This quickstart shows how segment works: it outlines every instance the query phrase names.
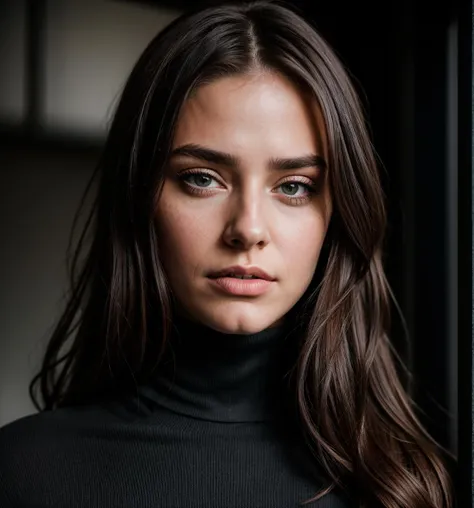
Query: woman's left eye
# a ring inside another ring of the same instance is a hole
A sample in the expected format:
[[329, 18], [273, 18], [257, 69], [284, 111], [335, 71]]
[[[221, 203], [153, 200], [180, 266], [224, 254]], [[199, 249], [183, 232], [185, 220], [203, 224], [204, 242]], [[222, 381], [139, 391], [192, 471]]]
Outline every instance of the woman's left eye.
[[303, 191], [303, 196], [312, 190], [311, 186], [309, 184], [305, 184], [301, 182], [293, 181], [289, 181], [291, 182], [286, 182], [280, 185], [278, 188], [281, 188], [284, 194], [289, 197], [302, 197], [301, 193], [298, 193], [298, 189]]

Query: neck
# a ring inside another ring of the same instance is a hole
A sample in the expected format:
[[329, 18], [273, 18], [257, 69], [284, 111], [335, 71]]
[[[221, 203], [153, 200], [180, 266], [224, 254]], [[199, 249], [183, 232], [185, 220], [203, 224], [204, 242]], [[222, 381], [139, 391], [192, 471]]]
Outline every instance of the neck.
[[250, 335], [232, 334], [225, 334], [186, 319], [181, 318], [175, 325], [168, 349], [168, 354], [160, 372], [153, 384], [153, 397], [158, 404], [176, 412], [211, 421], [236, 422], [263, 421], [282, 418], [288, 411], [290, 372], [296, 361], [297, 347], [297, 338], [288, 324], [281, 324]]

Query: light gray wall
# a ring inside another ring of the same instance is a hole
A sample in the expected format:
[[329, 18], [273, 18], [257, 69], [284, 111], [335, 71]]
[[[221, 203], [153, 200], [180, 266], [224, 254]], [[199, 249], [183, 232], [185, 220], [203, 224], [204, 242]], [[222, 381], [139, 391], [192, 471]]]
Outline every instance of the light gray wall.
[[[79, 134], [104, 136], [115, 100], [118, 98], [127, 77], [138, 57], [150, 40], [171, 21], [181, 13], [177, 10], [166, 9], [124, 1], [110, 0], [47, 0], [42, 29], [44, 49], [40, 114], [43, 124], [51, 130]], [[26, 0], [8, 0], [0, 3], [0, 121], [19, 124], [25, 112], [25, 70]]]
[[111, 108], [136, 60], [153, 36], [177, 16], [178, 12], [138, 5], [125, 2], [99, 0], [49, 0], [46, 18], [48, 28], [46, 35], [46, 72], [44, 106], [45, 123], [50, 129], [72, 130], [81, 132], [103, 134], [106, 128]]

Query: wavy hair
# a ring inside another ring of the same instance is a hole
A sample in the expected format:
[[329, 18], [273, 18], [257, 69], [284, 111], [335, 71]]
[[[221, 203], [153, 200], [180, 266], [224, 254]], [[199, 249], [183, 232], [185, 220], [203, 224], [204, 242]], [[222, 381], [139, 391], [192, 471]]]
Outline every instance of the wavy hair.
[[[334, 210], [315, 278], [301, 305], [300, 322], [304, 323], [303, 340], [294, 372], [294, 392], [302, 433], [315, 459], [331, 481], [328, 487], [314, 494], [317, 500], [337, 486], [353, 492], [362, 507], [411, 508], [452, 508], [451, 482], [439, 447], [417, 419], [415, 405], [403, 385], [398, 366], [403, 365], [389, 339], [391, 293], [382, 264], [386, 214], [378, 166], [361, 104], [348, 73], [334, 52], [310, 24], [294, 10], [279, 3], [260, 1], [214, 6], [187, 13], [172, 22], [149, 43], [130, 74], [117, 107], [100, 160], [87, 189], [96, 196], [73, 254], [69, 251], [70, 292], [67, 303], [48, 343], [41, 368], [30, 384], [30, 396], [39, 411], [87, 403], [126, 392], [152, 378], [163, 357], [169, 337], [173, 309], [169, 286], [160, 258], [160, 240], [154, 225], [156, 200], [163, 183], [163, 168], [167, 162], [179, 110], [193, 90], [220, 77], [268, 70], [285, 76], [318, 102], [327, 129], [329, 178]], [[36, 400], [34, 389], [39, 382], [43, 407]]]

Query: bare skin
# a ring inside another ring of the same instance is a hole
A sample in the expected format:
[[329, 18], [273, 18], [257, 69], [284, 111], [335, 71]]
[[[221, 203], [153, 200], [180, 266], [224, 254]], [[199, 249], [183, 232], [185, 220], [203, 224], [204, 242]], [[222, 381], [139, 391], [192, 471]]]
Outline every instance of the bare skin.
[[[221, 332], [232, 334], [250, 334], [278, 324], [301, 297], [311, 282], [332, 213], [332, 207], [327, 174], [324, 126], [317, 104], [304, 97], [290, 81], [274, 73], [261, 72], [255, 74], [226, 77], [200, 87], [182, 107], [173, 144], [174, 153], [166, 170], [164, 187], [156, 208], [156, 223], [163, 254], [162, 260], [173, 292], [183, 313], [192, 319]], [[275, 278], [265, 293], [258, 296], [240, 296], [225, 294], [213, 285], [207, 274], [234, 265], [259, 267]], [[194, 150], [195, 146], [231, 155], [233, 160], [221, 160], [202, 150]], [[303, 157], [307, 160], [292, 161], [291, 168], [277, 168], [275, 161]]]

